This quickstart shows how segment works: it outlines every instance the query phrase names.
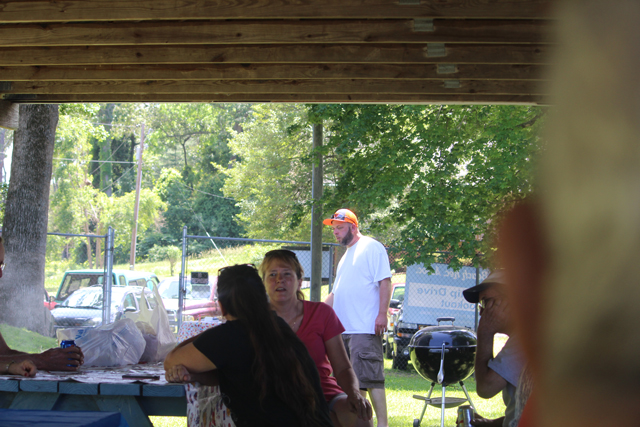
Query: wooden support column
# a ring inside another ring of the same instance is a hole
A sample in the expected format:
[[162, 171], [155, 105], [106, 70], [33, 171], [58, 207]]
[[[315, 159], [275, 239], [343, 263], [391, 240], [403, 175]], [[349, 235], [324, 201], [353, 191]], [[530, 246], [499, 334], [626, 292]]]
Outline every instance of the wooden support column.
[[15, 130], [18, 128], [19, 108], [17, 104], [11, 102], [5, 101], [0, 100], [0, 127], [11, 130]]
[[[314, 155], [314, 160], [312, 174], [312, 197], [313, 201], [311, 225], [311, 264], [312, 268], [310, 277], [311, 281], [310, 296], [311, 301], [320, 301], [321, 297], [322, 273], [322, 207], [320, 203], [323, 187], [323, 171], [322, 154], [318, 153]], [[317, 150], [322, 147], [323, 129], [323, 124], [313, 124], [313, 151]]]

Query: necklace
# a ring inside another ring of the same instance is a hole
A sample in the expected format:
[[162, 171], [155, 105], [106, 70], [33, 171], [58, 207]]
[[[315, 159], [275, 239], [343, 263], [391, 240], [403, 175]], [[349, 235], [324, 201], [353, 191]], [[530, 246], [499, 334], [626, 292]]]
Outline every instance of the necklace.
[[303, 316], [304, 313], [302, 309], [304, 307], [302, 306], [299, 308], [301, 309], [299, 313], [289, 321], [286, 322], [290, 325], [290, 327], [293, 329], [298, 322]]

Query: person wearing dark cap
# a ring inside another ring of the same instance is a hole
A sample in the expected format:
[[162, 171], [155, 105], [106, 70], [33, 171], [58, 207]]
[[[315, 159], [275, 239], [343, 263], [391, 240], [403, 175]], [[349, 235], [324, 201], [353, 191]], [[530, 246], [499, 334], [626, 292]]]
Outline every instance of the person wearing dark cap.
[[382, 343], [382, 337], [387, 325], [387, 313], [392, 291], [390, 266], [386, 250], [381, 243], [360, 233], [356, 215], [348, 209], [339, 209], [329, 218], [322, 222], [332, 227], [336, 240], [347, 249], [339, 263], [332, 291], [324, 302], [332, 306], [338, 318], [344, 327], [343, 340], [354, 370], [358, 379], [361, 392], [364, 396], [368, 390], [376, 415], [377, 427], [388, 427]]
[[[499, 270], [493, 272], [480, 284], [463, 291], [463, 296], [468, 302], [480, 305], [480, 320], [478, 324], [477, 334], [478, 338], [475, 366], [476, 390], [479, 396], [486, 399], [490, 398], [501, 392], [506, 407], [505, 416], [497, 419], [486, 419], [477, 415], [471, 425], [482, 426], [510, 427], [517, 424], [515, 393], [519, 379], [524, 367], [524, 358], [517, 339], [513, 334], [510, 307], [506, 291], [504, 271]], [[493, 356], [494, 338], [497, 333], [508, 334], [509, 338], [502, 349], [495, 357]]]

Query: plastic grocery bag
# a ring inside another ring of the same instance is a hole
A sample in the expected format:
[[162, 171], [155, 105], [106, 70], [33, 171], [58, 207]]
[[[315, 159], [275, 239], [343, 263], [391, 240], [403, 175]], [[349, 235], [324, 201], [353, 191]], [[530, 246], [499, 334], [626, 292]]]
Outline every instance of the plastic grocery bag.
[[171, 330], [168, 317], [160, 295], [155, 284], [153, 284], [153, 291], [157, 305], [152, 309], [148, 308], [147, 300], [144, 290], [140, 299], [140, 305], [138, 313], [125, 313], [124, 316], [129, 319], [133, 320], [143, 336], [146, 343], [144, 352], [138, 362], [154, 363], [163, 361], [166, 356], [176, 345], [177, 341]]
[[86, 329], [78, 336], [75, 339], [76, 345], [82, 349], [84, 356], [84, 366], [108, 366], [112, 367], [138, 363], [145, 349], [145, 340], [142, 334], [133, 321], [129, 319], [122, 319], [110, 324], [104, 325], [96, 328]]

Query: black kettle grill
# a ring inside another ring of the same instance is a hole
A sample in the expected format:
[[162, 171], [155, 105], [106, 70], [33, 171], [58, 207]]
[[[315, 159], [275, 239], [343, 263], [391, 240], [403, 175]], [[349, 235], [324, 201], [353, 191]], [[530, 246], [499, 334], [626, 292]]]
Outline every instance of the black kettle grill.
[[[477, 340], [475, 333], [469, 329], [452, 325], [456, 318], [450, 317], [437, 318], [438, 325], [423, 328], [414, 334], [409, 343], [410, 355], [413, 366], [421, 376], [432, 383], [427, 396], [414, 395], [413, 397], [425, 401], [420, 418], [414, 420], [413, 427], [419, 427], [421, 421], [428, 405], [441, 406], [441, 427], [444, 427], [444, 408], [456, 407], [468, 401], [475, 411], [474, 406], [463, 382], [467, 378], [474, 372], [475, 359]], [[445, 398], [446, 386], [459, 382], [467, 399], [453, 397]], [[436, 383], [442, 385], [442, 398], [430, 398]], [[440, 325], [440, 322], [450, 321], [451, 325]]]

